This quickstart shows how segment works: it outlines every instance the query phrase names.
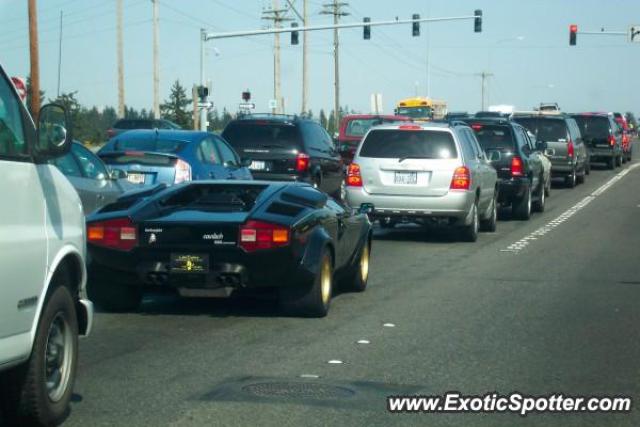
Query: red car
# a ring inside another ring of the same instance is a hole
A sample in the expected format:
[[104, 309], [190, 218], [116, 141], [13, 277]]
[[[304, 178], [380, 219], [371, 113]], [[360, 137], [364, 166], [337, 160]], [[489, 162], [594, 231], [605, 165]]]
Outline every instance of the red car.
[[620, 127], [622, 131], [623, 155], [623, 162], [630, 161], [632, 158], [632, 145], [631, 143], [632, 131], [628, 124], [627, 120], [623, 114], [614, 111], [613, 115], [616, 122]]
[[410, 117], [405, 116], [389, 115], [364, 114], [362, 115], [350, 115], [343, 117], [340, 125], [339, 134], [337, 142], [337, 146], [341, 156], [345, 164], [351, 163], [358, 145], [361, 140], [370, 128], [374, 126], [386, 123], [413, 121]]

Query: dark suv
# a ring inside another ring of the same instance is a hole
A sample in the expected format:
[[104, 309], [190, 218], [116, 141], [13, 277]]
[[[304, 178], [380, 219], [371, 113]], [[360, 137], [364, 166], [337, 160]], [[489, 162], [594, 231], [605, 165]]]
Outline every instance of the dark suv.
[[273, 115], [247, 115], [230, 122], [222, 133], [223, 138], [231, 144], [241, 157], [253, 159], [250, 168], [255, 180], [303, 181], [308, 182], [325, 192], [335, 197], [339, 197], [343, 176], [343, 162], [339, 153], [335, 148], [331, 137], [319, 123], [312, 120], [295, 116]]
[[590, 161], [603, 162], [607, 163], [609, 169], [613, 169], [622, 163], [623, 151], [623, 133], [611, 114], [605, 113], [580, 113], [572, 116], [576, 121], [580, 129], [584, 142], [587, 146], [590, 153]]
[[552, 166], [551, 171], [553, 177], [563, 177], [567, 186], [572, 189], [578, 183], [584, 182], [585, 176], [590, 173], [589, 153], [584, 143], [576, 121], [571, 117], [562, 113], [541, 113], [528, 114], [515, 114], [513, 120], [522, 125], [536, 136], [537, 141], [544, 142], [548, 145], [545, 153], [551, 162]]
[[483, 118], [471, 118], [466, 120], [474, 131], [477, 139], [493, 166], [497, 170], [498, 180], [498, 201], [503, 205], [511, 206], [513, 214], [517, 219], [529, 220], [532, 210], [543, 212], [545, 205], [545, 198], [548, 193], [550, 176], [545, 173], [542, 156], [547, 144], [541, 141], [535, 145], [530, 139], [525, 128], [510, 120], [503, 118]]

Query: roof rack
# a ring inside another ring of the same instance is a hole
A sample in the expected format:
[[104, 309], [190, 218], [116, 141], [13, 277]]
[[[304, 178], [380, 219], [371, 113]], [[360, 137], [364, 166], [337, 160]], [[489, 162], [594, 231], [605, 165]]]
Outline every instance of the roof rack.
[[289, 120], [293, 121], [298, 119], [301, 117], [297, 115], [278, 114], [266, 113], [253, 113], [249, 114], [245, 114], [237, 118], [243, 120], [268, 119], [278, 119]]

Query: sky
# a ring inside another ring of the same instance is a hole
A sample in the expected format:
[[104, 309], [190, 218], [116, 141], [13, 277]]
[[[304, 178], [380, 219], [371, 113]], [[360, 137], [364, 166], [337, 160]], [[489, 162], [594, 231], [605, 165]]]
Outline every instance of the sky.
[[[626, 31], [630, 25], [640, 24], [640, 0], [404, 0], [344, 0], [349, 2], [343, 22], [361, 22], [364, 16], [374, 20], [407, 19], [413, 14], [435, 17], [472, 15], [475, 9], [483, 9], [483, 33], [474, 33], [472, 20], [421, 24], [421, 37], [412, 37], [410, 24], [371, 28], [371, 40], [363, 40], [362, 29], [340, 30], [340, 60], [341, 104], [362, 113], [369, 112], [371, 93], [382, 93], [384, 112], [392, 113], [396, 100], [418, 94], [426, 96], [428, 79], [431, 97], [448, 101], [450, 111], [478, 111], [481, 107], [481, 79], [477, 74], [485, 71], [494, 75], [487, 80], [488, 105], [507, 104], [526, 111], [541, 102], [558, 102], [564, 111], [640, 111], [640, 43], [630, 43], [626, 36], [578, 35], [577, 46], [569, 47], [569, 24], [577, 24], [580, 31]], [[61, 80], [61, 92], [75, 92], [82, 105], [103, 107], [117, 105], [116, 30], [115, 0], [38, 0], [41, 84], [48, 98], [56, 96], [58, 75], [59, 14], [63, 11]], [[160, 27], [160, 77], [161, 99], [168, 98], [170, 85], [177, 79], [188, 88], [200, 80], [200, 28], [218, 32], [260, 29], [268, 24], [261, 18], [262, 10], [272, 4], [272, 0], [159, 0]], [[212, 82], [212, 100], [217, 108], [237, 111], [243, 89], [250, 89], [257, 111], [268, 111], [268, 102], [273, 96], [273, 35], [208, 41], [205, 77]], [[136, 108], [152, 108], [152, 0], [124, 0], [124, 43], [126, 104]], [[9, 75], [26, 76], [29, 71], [27, 0], [0, 0], [0, 61]], [[309, 106], [315, 114], [333, 107], [333, 32], [327, 31], [309, 33]], [[288, 114], [300, 112], [302, 87], [302, 45], [292, 46], [288, 35], [282, 35], [282, 90]], [[320, 15], [323, 0], [309, 0], [310, 24], [330, 24], [332, 17]], [[295, 0], [294, 4], [301, 12], [303, 0]], [[432, 65], [427, 79], [427, 57]]]

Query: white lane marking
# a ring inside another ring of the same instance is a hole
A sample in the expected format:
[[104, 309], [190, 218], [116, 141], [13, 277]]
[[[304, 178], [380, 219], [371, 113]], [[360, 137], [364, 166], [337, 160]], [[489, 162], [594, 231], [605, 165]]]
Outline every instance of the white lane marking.
[[365, 339], [362, 339], [357, 341], [357, 344], [370, 344], [370, 341]]
[[343, 361], [339, 360], [329, 360], [328, 363], [331, 364], [343, 364]]
[[321, 377], [320, 376], [315, 374], [301, 374], [300, 377], [301, 378], [317, 379]]
[[523, 250], [532, 242], [542, 237], [557, 227], [570, 219], [574, 215], [585, 207], [597, 197], [602, 194], [632, 170], [640, 166], [640, 163], [636, 163], [621, 171], [604, 184], [595, 190], [589, 195], [554, 219], [530, 234], [500, 250], [500, 252], [508, 252], [516, 254]]
[[395, 327], [395, 324], [391, 323], [384, 323], [383, 326], [384, 327], [392, 328]]

